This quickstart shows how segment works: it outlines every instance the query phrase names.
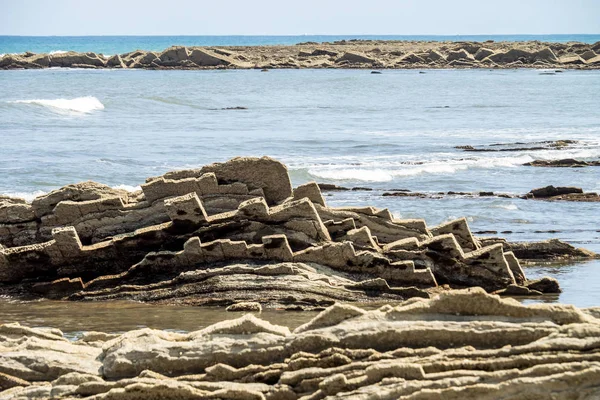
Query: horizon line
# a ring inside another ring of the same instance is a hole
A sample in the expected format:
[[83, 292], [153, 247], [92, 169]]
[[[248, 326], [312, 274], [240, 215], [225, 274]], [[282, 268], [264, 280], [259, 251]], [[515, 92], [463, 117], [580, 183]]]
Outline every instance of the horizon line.
[[400, 34], [384, 33], [380, 34], [374, 33], [363, 34], [359, 33], [345, 34], [347, 33], [333, 34], [243, 34], [103, 34], [81, 35], [30, 35], [8, 34], [0, 34], [0, 37], [117, 37], [167, 37], [171, 36], [188, 37], [226, 37], [230, 36], [253, 37], [261, 36], [264, 37], [288, 37], [292, 36], [296, 37], [309, 36], [432, 36], [436, 37], [451, 36], [546, 36], [550, 35], [557, 36], [582, 35], [600, 35], [600, 32], [596, 33], [478, 33], [474, 34], [466, 33], [440, 34]]

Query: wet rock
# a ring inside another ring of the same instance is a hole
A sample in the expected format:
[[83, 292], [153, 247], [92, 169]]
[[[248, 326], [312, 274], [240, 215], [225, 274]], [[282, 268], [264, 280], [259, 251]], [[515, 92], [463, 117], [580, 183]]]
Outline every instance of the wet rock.
[[332, 184], [322, 183], [318, 183], [318, 185], [321, 191], [345, 191], [350, 190], [352, 189]]
[[[501, 290], [495, 293], [507, 296], [536, 296], [544, 294], [542, 291], [533, 290], [525, 286], [520, 286], [515, 284], [511, 284], [505, 289]], [[551, 291], [546, 293], [552, 293]], [[544, 288], [547, 289], [549, 288]]]
[[523, 164], [524, 166], [547, 167], [581, 167], [596, 166], [600, 166], [600, 161], [587, 161], [572, 159], [561, 159], [559, 160], [536, 160]]
[[525, 282], [525, 285], [529, 290], [536, 291], [543, 293], [561, 293], [562, 291], [557, 280], [553, 278], [549, 277], [546, 277], [535, 280], [530, 280]]
[[571, 187], [555, 187], [551, 185], [545, 187], [532, 190], [527, 194], [534, 198], [547, 198], [561, 195], [570, 194], [580, 194], [584, 192], [581, 188]]
[[577, 248], [569, 244], [558, 239], [552, 239], [536, 242], [508, 242], [503, 239], [493, 238], [485, 239], [479, 238], [483, 246], [493, 243], [502, 243], [507, 251], [512, 251], [517, 258], [528, 260], [545, 260], [550, 261], [554, 260], [575, 259], [581, 258], [586, 259], [598, 257], [595, 253], [582, 248]]
[[261, 312], [262, 310], [260, 303], [254, 302], [238, 302], [240, 303], [235, 303], [231, 305], [226, 308], [226, 311], [233, 312]]

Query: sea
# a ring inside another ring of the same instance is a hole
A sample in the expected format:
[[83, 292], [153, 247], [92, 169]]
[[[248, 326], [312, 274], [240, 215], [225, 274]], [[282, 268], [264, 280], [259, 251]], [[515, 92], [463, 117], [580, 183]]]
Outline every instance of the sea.
[[[523, 194], [545, 185], [582, 187], [586, 192], [600, 192], [600, 168], [536, 168], [522, 165], [535, 159], [554, 160], [569, 158], [600, 160], [600, 71], [555, 70], [386, 70], [374, 75], [368, 70], [233, 70], [187, 71], [48, 69], [0, 71], [0, 193], [32, 200], [35, 196], [74, 182], [91, 180], [134, 191], [148, 178], [176, 169], [192, 168], [238, 156], [271, 156], [287, 164], [294, 186], [310, 181], [371, 189], [325, 193], [328, 206], [370, 205], [389, 208], [396, 218], [423, 218], [431, 226], [464, 216], [477, 236], [499, 236], [515, 241], [536, 241], [557, 238], [600, 253], [600, 203], [554, 202], [460, 194], [440, 196], [440, 192]], [[527, 277], [553, 276], [560, 280], [564, 293], [524, 302], [561, 302], [583, 307], [600, 306], [600, 260], [557, 264], [538, 263], [525, 266]], [[147, 45], [153, 38], [117, 44], [110, 38], [90, 39], [87, 45], [78, 38], [21, 38], [8, 45], [0, 37], [0, 52], [59, 49], [116, 53]], [[430, 198], [382, 196], [400, 189], [429, 194]], [[574, 140], [570, 147], [548, 149], [541, 141]], [[507, 150], [471, 153], [456, 146]], [[152, 49], [187, 43], [174, 40], [157, 45]], [[294, 41], [316, 41], [321, 39], [301, 36]], [[278, 37], [264, 40], [269, 44], [285, 40]], [[215, 44], [234, 44], [229, 37]], [[28, 40], [42, 47], [18, 44]], [[585, 40], [577, 35], [564, 40]], [[39, 318], [51, 318], [46, 311]]]
[[524, 34], [518, 35], [509, 35], [310, 35], [264, 36], [241, 35], [225, 36], [4, 36], [0, 36], [0, 54], [21, 53], [28, 51], [38, 53], [46, 53], [66, 51], [89, 52], [94, 52], [106, 55], [121, 54], [139, 49], [149, 51], [161, 51], [168, 47], [175, 45], [192, 46], [234, 46], [277, 45], [294, 45], [299, 43], [312, 42], [320, 43], [347, 40], [389, 40], [412, 41], [482, 41], [493, 40], [498, 42], [505, 41], [517, 41], [570, 42], [594, 43], [600, 41], [600, 34], [552, 34], [538, 35]]

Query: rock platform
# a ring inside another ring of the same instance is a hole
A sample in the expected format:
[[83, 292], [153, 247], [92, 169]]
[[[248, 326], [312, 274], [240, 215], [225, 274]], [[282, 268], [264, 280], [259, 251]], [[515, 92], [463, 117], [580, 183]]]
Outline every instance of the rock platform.
[[253, 399], [257, 400], [376, 399], [514, 400], [531, 399], [591, 400], [600, 398], [600, 312], [599, 308], [579, 309], [569, 305], [545, 304], [525, 306], [512, 299], [502, 299], [479, 288], [473, 288], [438, 294], [430, 299], [415, 299], [369, 311], [349, 305], [334, 304], [307, 323], [293, 330], [267, 322], [252, 314], [221, 322], [197, 331], [186, 333], [166, 332], [147, 328], [119, 334], [87, 332], [78, 340], [68, 341], [58, 329], [29, 328], [15, 323], [0, 325], [0, 399], [29, 399], [34, 398], [77, 399]]

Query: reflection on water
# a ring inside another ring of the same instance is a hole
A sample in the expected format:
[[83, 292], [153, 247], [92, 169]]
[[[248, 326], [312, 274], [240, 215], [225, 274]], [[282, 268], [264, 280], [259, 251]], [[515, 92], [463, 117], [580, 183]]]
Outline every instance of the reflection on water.
[[[32, 327], [51, 327], [61, 329], [66, 336], [74, 338], [79, 336], [81, 332], [94, 331], [117, 333], [148, 327], [150, 328], [182, 332], [198, 330], [217, 322], [240, 317], [244, 313], [234, 312], [227, 312], [222, 308], [212, 308], [154, 305], [123, 301], [105, 302], [73, 302], [45, 300], [30, 302], [13, 301], [5, 299], [0, 299], [0, 324], [15, 322]], [[265, 310], [260, 314], [260, 318], [275, 324], [288, 326], [292, 329], [312, 319], [318, 312], [306, 312], [271, 310]]]
[[566, 304], [572, 304], [578, 307], [585, 307], [600, 306], [600, 260], [593, 260], [593, 261], [573, 263], [571, 264], [549, 264], [533, 266], [524, 266], [524, 272], [528, 278], [533, 279], [548, 276], [556, 278], [559, 282], [563, 291], [559, 296], [552, 296], [546, 295], [541, 298], [523, 300], [525, 304], [544, 302], [558, 302]]
[[[0, 299], [0, 324], [15, 322], [32, 327], [52, 327], [61, 329], [67, 337], [76, 338], [83, 332], [94, 331], [117, 333], [148, 327], [158, 329], [182, 332], [198, 330], [220, 321], [237, 318], [243, 314], [227, 312], [222, 308], [204, 308], [188, 306], [176, 306], [154, 305], [123, 301], [103, 302], [73, 302], [44, 300], [40, 301], [24, 302], [7, 299]], [[526, 275], [533, 280], [543, 276], [550, 276], [558, 279], [564, 291], [559, 295], [545, 295], [541, 297], [517, 298], [525, 304], [558, 302], [581, 307], [600, 306], [600, 260], [587, 262], [581, 262], [573, 264], [550, 264], [524, 267]], [[318, 312], [306, 312], [275, 310], [264, 310], [259, 317], [274, 324], [287, 326], [292, 329], [312, 319]], [[380, 303], [356, 304], [364, 308], [371, 309], [383, 305]]]

